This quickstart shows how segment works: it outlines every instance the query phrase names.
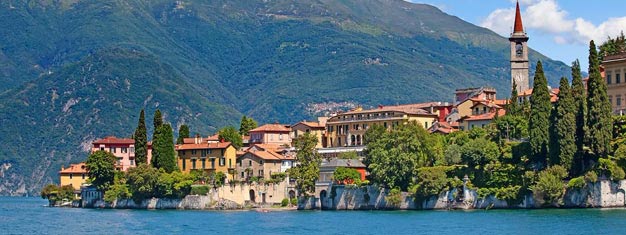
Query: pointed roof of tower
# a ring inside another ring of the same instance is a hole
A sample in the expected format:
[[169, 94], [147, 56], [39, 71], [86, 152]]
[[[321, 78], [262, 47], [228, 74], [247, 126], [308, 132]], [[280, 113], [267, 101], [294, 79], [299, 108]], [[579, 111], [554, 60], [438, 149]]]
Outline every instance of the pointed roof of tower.
[[519, 4], [519, 1], [517, 1], [516, 7], [516, 11], [515, 20], [514, 29], [513, 33], [523, 33], [524, 31], [522, 21]]

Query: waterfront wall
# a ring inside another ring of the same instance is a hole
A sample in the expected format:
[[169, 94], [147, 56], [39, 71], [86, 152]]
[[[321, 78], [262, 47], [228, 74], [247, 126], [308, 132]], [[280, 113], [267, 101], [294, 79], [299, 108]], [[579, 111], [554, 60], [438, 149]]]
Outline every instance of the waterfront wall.
[[[540, 208], [544, 206], [530, 194], [525, 196], [520, 203], [510, 205], [507, 201], [498, 199], [493, 196], [489, 196], [485, 198], [479, 198], [475, 190], [457, 190], [448, 191], [424, 200], [417, 200], [407, 193], [402, 193], [400, 205], [392, 205], [386, 200], [389, 190], [371, 186], [362, 187], [338, 185], [319, 186], [314, 197], [300, 198], [298, 209], [349, 210], [406, 209], [406, 210], [419, 209], [431, 210], [436, 209], [471, 209]], [[581, 189], [572, 189], [565, 192], [562, 202], [559, 206], [572, 208], [577, 207], [585, 208], [590, 207], [626, 207], [625, 193], [626, 187], [626, 180], [615, 182], [607, 180], [602, 180], [595, 183], [590, 183]], [[463, 200], [458, 200], [454, 197], [459, 193], [463, 193]]]
[[245, 206], [254, 206], [263, 205], [280, 204], [283, 199], [289, 197], [289, 194], [295, 195], [295, 190], [286, 181], [279, 184], [233, 184], [211, 189], [206, 195], [189, 195], [181, 199], [155, 198], [147, 199], [137, 202], [130, 199], [119, 199], [111, 203], [107, 203], [102, 200], [102, 194], [93, 192], [84, 194], [82, 198], [81, 207], [92, 208], [140, 209], [179, 209], [202, 210], [226, 210], [241, 209]]

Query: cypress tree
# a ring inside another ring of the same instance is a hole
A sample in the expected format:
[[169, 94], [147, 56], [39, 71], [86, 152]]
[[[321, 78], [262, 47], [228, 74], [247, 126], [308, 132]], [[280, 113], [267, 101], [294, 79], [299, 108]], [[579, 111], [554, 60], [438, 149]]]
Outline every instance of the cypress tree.
[[145, 113], [143, 108], [140, 113], [140, 116], [138, 121], [138, 125], [135, 131], [134, 135], [135, 145], [134, 143], [135, 149], [135, 160], [137, 165], [142, 164], [147, 164], [147, 132], [145, 122]]
[[179, 132], [176, 144], [183, 144], [184, 142], [184, 138], [189, 138], [189, 127], [186, 125], [181, 125], [179, 128]]
[[153, 126], [154, 126], [152, 138], [153, 143], [152, 144], [153, 148], [152, 149], [152, 158], [151, 163], [156, 167], [158, 166], [154, 165], [155, 163], [155, 156], [158, 155], [158, 149], [153, 146], [155, 146], [155, 142], [158, 138], [159, 132], [158, 134], [159, 128], [162, 124], [163, 126], [163, 120], [161, 112], [158, 108], [154, 113], [153, 122]]
[[555, 138], [557, 143], [556, 147], [553, 151], [554, 155], [552, 155], [551, 162], [554, 164], [558, 164], [566, 168], [570, 172], [572, 172], [572, 163], [577, 149], [575, 141], [576, 123], [576, 108], [567, 78], [563, 77], [560, 81], [560, 89], [558, 97], [559, 97], [555, 110], [554, 130], [556, 134]]
[[608, 99], [607, 90], [607, 84], [601, 76], [599, 69], [599, 63], [597, 51], [594, 41], [590, 41], [589, 58], [589, 78], [588, 83], [587, 112], [588, 143], [591, 151], [594, 153], [596, 158], [601, 157], [606, 157], [611, 151], [611, 147], [610, 143], [612, 136], [612, 110], [611, 105]]
[[168, 124], [162, 124], [158, 129], [158, 134], [153, 141], [153, 166], [159, 169], [163, 169], [167, 172], [170, 173], [177, 170], [175, 148], [174, 150], [173, 134], [171, 126]]
[[534, 161], [540, 167], [547, 165], [546, 159], [548, 154], [550, 119], [552, 107], [550, 100], [550, 96], [547, 84], [547, 80], [544, 75], [541, 61], [538, 61], [535, 74], [532, 94], [530, 102], [531, 109], [529, 123], [529, 141], [531, 149], [531, 153]]
[[582, 78], [581, 70], [579, 61], [577, 60], [572, 63], [572, 85], [571, 94], [573, 98], [575, 107], [575, 116], [576, 122], [575, 141], [577, 150], [576, 151], [575, 159], [573, 167], [573, 171], [577, 173], [583, 173], [584, 168], [583, 163], [585, 162], [584, 157], [584, 153], [583, 148], [585, 143], [586, 127], [586, 115], [587, 111], [586, 94], [586, 90], [583, 83]]
[[511, 95], [508, 106], [507, 115], [518, 115], [521, 113], [521, 109], [520, 105], [518, 101], [518, 95], [517, 86], [515, 81], [513, 81], [513, 85]]

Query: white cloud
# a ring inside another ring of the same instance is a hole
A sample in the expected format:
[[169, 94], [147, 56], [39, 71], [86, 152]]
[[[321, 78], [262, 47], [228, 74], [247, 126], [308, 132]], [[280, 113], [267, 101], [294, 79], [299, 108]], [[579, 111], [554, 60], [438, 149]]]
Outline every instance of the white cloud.
[[[531, 29], [553, 36], [553, 40], [559, 44], [576, 44], [574, 43], [586, 44], [592, 39], [596, 41], [596, 44], [600, 44], [610, 36], [614, 37], [620, 33], [620, 31], [626, 29], [626, 17], [615, 18], [611, 18], [596, 26], [592, 23], [582, 18], [573, 19], [568, 17], [568, 12], [560, 8], [556, 0], [520, 0], [520, 5], [523, 5], [522, 17], [524, 26], [526, 30]], [[481, 26], [488, 28], [501, 35], [507, 36], [511, 33], [514, 20], [515, 8], [507, 8], [505, 9], [497, 9], [492, 12], [481, 22]], [[510, 1], [515, 4], [515, 0]]]

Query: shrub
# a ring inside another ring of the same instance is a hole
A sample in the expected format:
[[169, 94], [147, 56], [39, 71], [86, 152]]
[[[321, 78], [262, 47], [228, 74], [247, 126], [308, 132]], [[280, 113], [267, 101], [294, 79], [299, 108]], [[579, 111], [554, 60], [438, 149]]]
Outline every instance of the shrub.
[[351, 184], [356, 183], [358, 184], [360, 180], [360, 173], [356, 170], [352, 168], [340, 167], [339, 167], [334, 171], [333, 176], [334, 180], [339, 184]]
[[284, 198], [281, 202], [281, 207], [285, 207], [288, 206], [289, 202], [290, 202], [288, 198]]
[[622, 168], [618, 166], [615, 162], [609, 159], [601, 158], [598, 161], [597, 171], [602, 175], [603, 175], [613, 180], [621, 180], [625, 178], [626, 174]]
[[223, 172], [217, 172], [213, 175], [214, 179], [214, 185], [215, 187], [219, 187], [223, 186], [225, 182], [226, 176]]
[[580, 176], [572, 179], [568, 182], [568, 186], [566, 187], [573, 189], [580, 189], [584, 187], [585, 185], [585, 178], [584, 176]]
[[40, 194], [43, 199], [47, 199], [50, 201], [71, 200], [74, 198], [74, 190], [72, 186], [71, 185], [67, 185], [60, 187], [56, 185], [52, 184], [49, 184], [42, 189], [41, 194]]
[[298, 200], [297, 197], [293, 197], [292, 199], [291, 197], [291, 204], [293, 205], [297, 205], [298, 204]]
[[598, 181], [598, 177], [596, 173], [593, 171], [588, 171], [584, 176], [585, 181], [587, 182], [596, 183]]
[[391, 189], [387, 196], [385, 198], [388, 203], [392, 206], [395, 207], [399, 207], [401, 203], [402, 199], [402, 197], [401, 190], [398, 188], [393, 188], [395, 189]]
[[207, 195], [210, 190], [210, 187], [206, 185], [193, 185], [191, 188], [190, 194], [193, 195]]
[[448, 166], [437, 166], [433, 167], [423, 167], [418, 169], [417, 178], [416, 183], [410, 187], [410, 192], [418, 198], [426, 198], [430, 196], [437, 195], [443, 191], [449, 188], [453, 181], [453, 180], [447, 177], [447, 172], [454, 169], [454, 167]]
[[531, 186], [533, 193], [537, 199], [543, 199], [546, 203], [551, 204], [557, 203], [561, 198], [564, 192], [563, 184], [562, 180], [568, 175], [566, 169], [559, 165], [555, 165], [544, 170], [539, 173], [539, 176], [535, 185]]

